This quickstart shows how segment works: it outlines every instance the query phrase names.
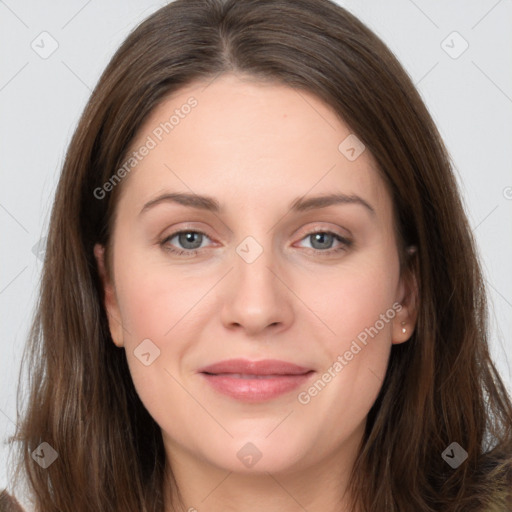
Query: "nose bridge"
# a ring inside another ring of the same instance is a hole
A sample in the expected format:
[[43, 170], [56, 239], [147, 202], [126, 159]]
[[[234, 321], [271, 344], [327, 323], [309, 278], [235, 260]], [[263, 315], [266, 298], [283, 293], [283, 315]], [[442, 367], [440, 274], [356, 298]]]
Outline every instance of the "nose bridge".
[[271, 237], [266, 234], [263, 241], [263, 235], [259, 235], [259, 241], [253, 236], [247, 236], [236, 248], [235, 268], [234, 276], [237, 281], [237, 288], [247, 301], [247, 303], [253, 302], [255, 306], [261, 299], [267, 302], [275, 300], [275, 295], [281, 293], [278, 289], [278, 283], [274, 275], [271, 271], [276, 266], [275, 255], [273, 250]]
[[223, 321], [227, 324], [237, 324], [254, 333], [272, 324], [286, 324], [290, 319], [292, 310], [289, 296], [286, 292], [286, 288], [274, 273], [279, 273], [275, 254], [272, 245], [272, 237], [264, 233], [256, 236], [249, 235], [236, 246], [233, 263], [235, 268], [230, 274], [228, 296], [223, 309]]
[[271, 240], [267, 237], [263, 243], [258, 242], [253, 236], [247, 236], [236, 248], [237, 257], [235, 260], [235, 275], [241, 285], [251, 288], [262, 288], [262, 290], [267, 290], [275, 286], [274, 279], [274, 274], [269, 270], [275, 266], [275, 255], [271, 245]]

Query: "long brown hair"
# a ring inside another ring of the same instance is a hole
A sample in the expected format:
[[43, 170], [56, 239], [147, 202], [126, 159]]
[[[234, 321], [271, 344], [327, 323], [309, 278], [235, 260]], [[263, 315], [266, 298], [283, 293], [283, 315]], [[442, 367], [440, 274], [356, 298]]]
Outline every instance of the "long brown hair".
[[[350, 483], [358, 506], [363, 512], [502, 511], [511, 506], [512, 460], [512, 404], [489, 356], [485, 292], [472, 236], [462, 205], [447, 152], [426, 108], [406, 72], [379, 38], [347, 11], [328, 0], [178, 0], [158, 10], [132, 32], [113, 57], [92, 94], [69, 147], [53, 205], [38, 306], [24, 360], [31, 388], [14, 437], [20, 448], [19, 474], [25, 477], [38, 511], [145, 511], [164, 511], [165, 457], [160, 429], [142, 404], [134, 388], [124, 353], [111, 340], [93, 248], [96, 242], [108, 245], [121, 183], [100, 200], [94, 193], [122, 166], [131, 142], [149, 113], [171, 93], [197, 80], [207, 82], [223, 72], [234, 72], [312, 92], [332, 108], [372, 153], [390, 190], [396, 213], [396, 228], [404, 244], [418, 247], [413, 260], [402, 254], [403, 270], [415, 272], [419, 286], [419, 311], [416, 329], [409, 342], [394, 346], [382, 389], [368, 416], [364, 438]], [[453, 470], [440, 454], [454, 441], [469, 454], [463, 464]], [[58, 453], [58, 460], [45, 470], [30, 456], [45, 441]]]

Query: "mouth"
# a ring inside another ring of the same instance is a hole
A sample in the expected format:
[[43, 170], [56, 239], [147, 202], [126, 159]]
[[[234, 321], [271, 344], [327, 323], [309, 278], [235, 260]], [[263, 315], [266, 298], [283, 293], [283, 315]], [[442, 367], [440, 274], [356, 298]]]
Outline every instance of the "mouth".
[[215, 391], [222, 394], [238, 400], [252, 402], [260, 402], [272, 399], [292, 391], [307, 381], [316, 372], [312, 369], [284, 361], [274, 360], [252, 361], [241, 359], [233, 359], [213, 364], [199, 370], [198, 372]]
[[232, 378], [245, 379], [269, 379], [282, 377], [289, 376], [297, 376], [295, 375], [280, 374], [272, 375], [266, 375], [248, 374], [226, 373], [217, 373], [219, 374], [204, 372], [205, 375], [216, 376], [228, 376]]

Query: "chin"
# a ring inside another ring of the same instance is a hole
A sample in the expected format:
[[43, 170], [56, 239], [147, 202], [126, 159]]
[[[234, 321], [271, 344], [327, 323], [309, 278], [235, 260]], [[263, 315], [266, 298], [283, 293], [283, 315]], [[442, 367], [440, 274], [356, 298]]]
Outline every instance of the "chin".
[[221, 449], [216, 453], [207, 454], [213, 464], [229, 471], [246, 474], [258, 474], [275, 473], [291, 471], [304, 463], [302, 451], [300, 445], [290, 444], [283, 444], [282, 440], [276, 438], [275, 440], [267, 439], [263, 436], [259, 438], [251, 438], [246, 436], [242, 438], [231, 439], [227, 445], [216, 444]]

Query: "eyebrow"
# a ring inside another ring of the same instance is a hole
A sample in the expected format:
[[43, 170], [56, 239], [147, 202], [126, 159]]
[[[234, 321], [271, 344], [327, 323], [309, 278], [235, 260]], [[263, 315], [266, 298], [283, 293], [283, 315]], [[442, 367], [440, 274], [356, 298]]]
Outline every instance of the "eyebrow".
[[[376, 213], [374, 208], [365, 200], [359, 196], [353, 194], [349, 195], [338, 193], [321, 195], [305, 198], [304, 196], [297, 198], [290, 204], [289, 209], [295, 212], [301, 212], [328, 207], [328, 206], [342, 204], [357, 204], [362, 206], [366, 209], [373, 215]], [[223, 209], [218, 201], [214, 197], [185, 193], [165, 193], [146, 203], [143, 207], [139, 214], [140, 215], [157, 205], [163, 203], [175, 203], [192, 208], [209, 211], [216, 213], [222, 213]]]

